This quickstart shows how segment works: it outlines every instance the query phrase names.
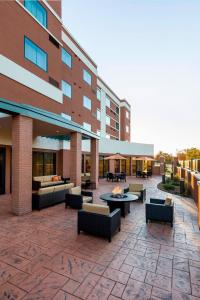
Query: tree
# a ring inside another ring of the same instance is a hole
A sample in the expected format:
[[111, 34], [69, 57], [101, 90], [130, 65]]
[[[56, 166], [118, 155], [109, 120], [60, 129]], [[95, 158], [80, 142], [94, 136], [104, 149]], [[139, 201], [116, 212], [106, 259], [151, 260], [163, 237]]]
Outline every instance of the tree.
[[160, 157], [164, 157], [166, 163], [171, 163], [173, 160], [173, 155], [172, 154], [161, 151], [159, 151], [155, 157], [156, 160], [160, 161]]
[[200, 159], [200, 149], [193, 147], [191, 148], [185, 149], [177, 153], [178, 159], [181, 160], [187, 160], [196, 159]]

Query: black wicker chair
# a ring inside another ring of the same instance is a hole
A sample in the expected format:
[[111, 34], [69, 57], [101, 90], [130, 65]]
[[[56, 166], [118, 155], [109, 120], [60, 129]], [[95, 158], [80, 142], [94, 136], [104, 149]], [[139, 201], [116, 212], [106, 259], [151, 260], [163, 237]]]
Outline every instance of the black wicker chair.
[[[138, 199], [144, 202], [146, 199], [146, 190], [143, 186], [142, 184], [133, 184], [129, 184], [129, 187], [128, 187], [124, 189], [124, 193], [129, 193], [129, 192], [134, 194], [138, 196]], [[130, 188], [130, 186], [133, 186], [135, 185], [137, 187], [137, 186], [141, 186], [141, 188], [139, 189], [137, 188], [135, 190]]]
[[167, 222], [171, 223], [171, 227], [173, 227], [174, 213], [174, 207], [173, 203], [170, 205], [165, 205], [165, 200], [152, 198], [150, 199], [150, 203], [146, 203], [146, 222], [147, 224], [149, 220], [154, 220]]
[[[93, 203], [93, 193], [88, 191], [81, 191], [81, 195], [77, 195], [69, 193], [70, 194], [66, 194], [65, 199], [65, 208], [69, 207], [77, 209], [82, 209], [82, 204], [85, 202], [89, 203]], [[90, 197], [88, 199], [84, 198], [86, 197]]]
[[120, 231], [121, 225], [121, 214], [120, 209], [115, 209], [113, 212], [108, 215], [99, 214], [90, 212], [88, 212], [81, 210], [78, 211], [78, 235], [82, 231], [95, 235], [100, 236], [107, 238], [110, 243], [112, 238], [112, 237], [117, 230]]

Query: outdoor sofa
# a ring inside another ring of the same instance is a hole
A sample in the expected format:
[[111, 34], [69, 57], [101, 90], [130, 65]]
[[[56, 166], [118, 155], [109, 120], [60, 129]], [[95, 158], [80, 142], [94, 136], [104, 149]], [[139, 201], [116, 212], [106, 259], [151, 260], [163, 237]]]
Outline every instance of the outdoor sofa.
[[74, 185], [73, 183], [68, 183], [70, 184], [65, 184], [56, 186], [41, 188], [37, 191], [33, 192], [32, 197], [32, 208], [35, 209], [40, 210], [47, 207], [60, 203], [61, 203], [65, 201], [65, 196]]
[[67, 208], [68, 206], [72, 208], [79, 209], [81, 209], [84, 202], [85, 203], [93, 203], [93, 193], [89, 191], [83, 191], [80, 186], [76, 186], [78, 187], [74, 187], [69, 190], [69, 194], [68, 192], [65, 196], [65, 207]]
[[39, 190], [41, 188], [53, 186], [60, 185], [64, 184], [65, 182], [66, 181], [62, 180], [62, 177], [57, 175], [51, 175], [47, 176], [41, 176], [33, 177], [32, 185], [32, 189], [35, 190]]
[[171, 223], [171, 227], [173, 227], [174, 213], [174, 205], [171, 199], [167, 198], [165, 199], [167, 200], [152, 198], [150, 198], [150, 203], [146, 203], [146, 222], [147, 224], [149, 220], [154, 220], [167, 222]]
[[110, 243], [113, 236], [115, 232], [120, 231], [121, 225], [121, 214], [120, 209], [115, 209], [111, 214], [109, 207], [104, 205], [101, 205], [85, 203], [83, 205], [83, 209], [78, 211], [78, 226], [77, 230], [79, 235], [81, 231], [82, 231], [86, 232], [90, 234], [107, 238]]
[[143, 201], [143, 203], [146, 199], [146, 190], [143, 185], [144, 184], [129, 184], [129, 187], [128, 187], [124, 189], [124, 193], [128, 193], [138, 196], [138, 199]]

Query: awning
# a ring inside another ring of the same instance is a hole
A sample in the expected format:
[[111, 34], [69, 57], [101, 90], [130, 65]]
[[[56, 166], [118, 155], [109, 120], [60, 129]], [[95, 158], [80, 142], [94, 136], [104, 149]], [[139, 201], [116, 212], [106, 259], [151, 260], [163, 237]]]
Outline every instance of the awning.
[[[18, 114], [37, 120], [57, 126], [58, 126], [72, 132], [78, 132], [82, 134], [84, 138], [92, 138], [99, 139], [98, 135], [85, 129], [81, 125], [74, 122], [66, 119], [62, 116], [33, 106], [32, 105], [22, 104], [17, 103], [12, 101], [1, 98], [0, 99], [0, 111], [1, 111], [5, 113], [13, 115]], [[66, 136], [66, 137], [62, 135], [60, 138], [67, 140], [71, 138]], [[51, 138], [58, 138], [58, 136], [55, 137], [55, 136]]]

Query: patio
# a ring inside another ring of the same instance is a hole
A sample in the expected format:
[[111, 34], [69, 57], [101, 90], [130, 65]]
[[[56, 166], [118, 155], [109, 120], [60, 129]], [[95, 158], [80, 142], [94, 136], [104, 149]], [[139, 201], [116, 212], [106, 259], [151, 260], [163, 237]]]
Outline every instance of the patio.
[[[122, 224], [121, 231], [114, 236], [111, 244], [106, 240], [81, 233], [77, 237], [77, 211], [70, 209], [65, 210], [64, 203], [41, 211], [35, 211], [28, 215], [22, 217], [14, 216], [10, 213], [10, 200], [6, 197], [0, 203], [0, 300], [17, 300], [21, 299], [30, 300], [42, 299], [47, 300], [103, 299], [115, 300], [120, 299], [150, 299], [154, 300], [158, 299], [191, 300], [200, 299], [200, 235], [197, 223], [197, 210], [193, 200], [179, 197], [173, 197], [175, 204], [175, 222], [173, 230], [169, 224], [152, 223], [145, 225], [145, 206], [140, 202], [131, 204], [131, 212], [126, 218], [122, 218]], [[94, 191], [95, 202], [100, 202], [99, 197], [102, 193], [109, 192], [117, 185], [125, 187], [132, 182], [144, 183], [147, 190], [147, 201], [151, 196], [165, 198], [167, 193], [159, 191], [156, 187], [161, 178], [155, 177], [147, 180], [128, 177], [126, 183], [113, 183], [101, 179], [98, 190]]]

